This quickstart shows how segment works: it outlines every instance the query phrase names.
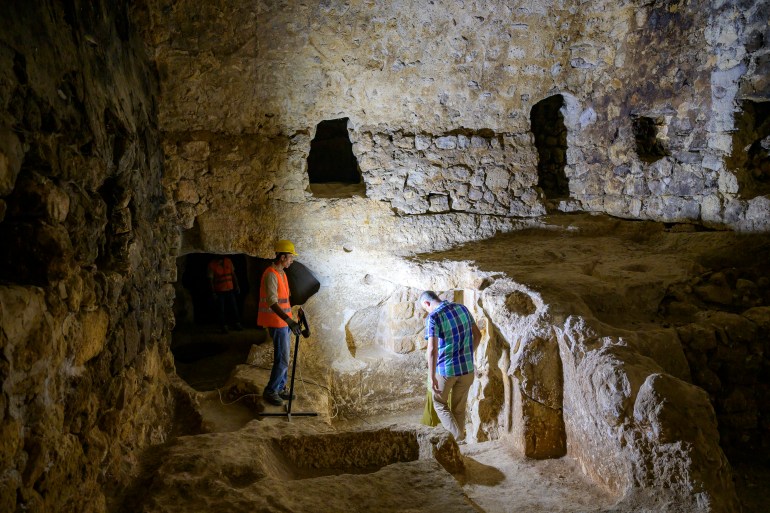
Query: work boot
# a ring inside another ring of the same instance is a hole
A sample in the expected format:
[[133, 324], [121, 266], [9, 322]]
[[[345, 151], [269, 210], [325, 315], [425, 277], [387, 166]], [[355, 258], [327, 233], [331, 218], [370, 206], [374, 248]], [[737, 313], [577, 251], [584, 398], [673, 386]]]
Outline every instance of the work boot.
[[296, 394], [291, 394], [290, 396], [290, 392], [288, 389], [284, 389], [281, 393], [280, 391], [279, 397], [285, 400], [289, 400], [289, 399], [293, 400], [296, 399]]
[[263, 392], [263, 399], [269, 403], [276, 406], [282, 406], [284, 403], [282, 398], [277, 393], [273, 392]]

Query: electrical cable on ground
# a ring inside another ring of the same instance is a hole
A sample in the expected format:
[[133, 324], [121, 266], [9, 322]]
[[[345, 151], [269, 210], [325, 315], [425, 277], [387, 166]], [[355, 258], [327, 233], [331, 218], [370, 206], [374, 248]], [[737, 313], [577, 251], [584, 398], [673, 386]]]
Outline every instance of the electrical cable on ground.
[[[314, 385], [327, 391], [328, 395], [332, 402], [333, 409], [333, 413], [330, 417], [330, 420], [337, 418], [339, 414], [339, 407], [330, 388], [315, 381], [303, 378], [301, 369], [298, 369], [299, 376], [297, 378], [302, 384], [305, 395], [310, 396], [305, 386], [305, 383], [309, 383]], [[222, 388], [216, 388], [218, 393], [220, 402], [223, 406], [231, 405], [247, 397], [260, 397], [262, 394], [244, 394], [229, 402], [225, 402], [222, 397]], [[246, 364], [252, 367], [264, 370], [272, 370], [270, 368], [254, 364]], [[357, 414], [353, 413], [354, 416], [366, 424], [371, 425], [365, 418]]]

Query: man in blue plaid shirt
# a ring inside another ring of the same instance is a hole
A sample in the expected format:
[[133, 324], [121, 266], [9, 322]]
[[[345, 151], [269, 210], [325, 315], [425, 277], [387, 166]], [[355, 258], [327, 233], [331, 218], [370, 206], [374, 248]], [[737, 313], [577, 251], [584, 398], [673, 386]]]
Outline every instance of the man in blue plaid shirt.
[[[425, 291], [420, 296], [419, 303], [428, 313], [426, 320], [427, 358], [431, 381], [435, 411], [445, 429], [450, 432], [458, 443], [465, 443], [465, 422], [467, 397], [474, 378], [474, 352], [481, 338], [481, 334], [470, 312], [464, 305], [441, 300], [434, 291]], [[450, 391], [452, 395], [452, 405], [447, 404]]]

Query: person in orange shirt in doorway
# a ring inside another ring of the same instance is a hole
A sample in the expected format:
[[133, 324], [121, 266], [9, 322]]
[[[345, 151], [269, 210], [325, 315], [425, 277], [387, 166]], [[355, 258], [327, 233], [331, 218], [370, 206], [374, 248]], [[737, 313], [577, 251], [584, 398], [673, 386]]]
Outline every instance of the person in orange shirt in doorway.
[[207, 275], [213, 295], [213, 299], [217, 307], [218, 319], [222, 333], [228, 333], [228, 328], [226, 318], [226, 306], [228, 304], [235, 318], [234, 328], [239, 331], [243, 329], [240, 320], [240, 315], [236, 300], [236, 294], [240, 294], [240, 289], [232, 261], [226, 256], [220, 255], [209, 261]]
[[292, 265], [297, 254], [293, 243], [287, 240], [280, 240], [275, 245], [276, 256], [271, 264], [263, 273], [260, 283], [260, 294], [257, 324], [267, 328], [273, 342], [273, 363], [270, 378], [263, 392], [263, 397], [268, 403], [279, 406], [290, 397], [286, 386], [290, 356], [290, 341], [292, 333], [297, 336], [301, 333], [301, 326], [292, 318], [289, 287], [287, 278], [284, 270]]

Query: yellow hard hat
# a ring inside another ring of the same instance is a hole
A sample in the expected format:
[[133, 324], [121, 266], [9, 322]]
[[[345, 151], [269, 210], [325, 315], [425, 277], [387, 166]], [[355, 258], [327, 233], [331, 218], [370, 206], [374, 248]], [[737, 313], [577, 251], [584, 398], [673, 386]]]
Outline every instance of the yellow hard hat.
[[279, 240], [275, 245], [274, 249], [276, 253], [288, 253], [298, 257], [298, 255], [295, 250], [294, 244], [288, 240]]

